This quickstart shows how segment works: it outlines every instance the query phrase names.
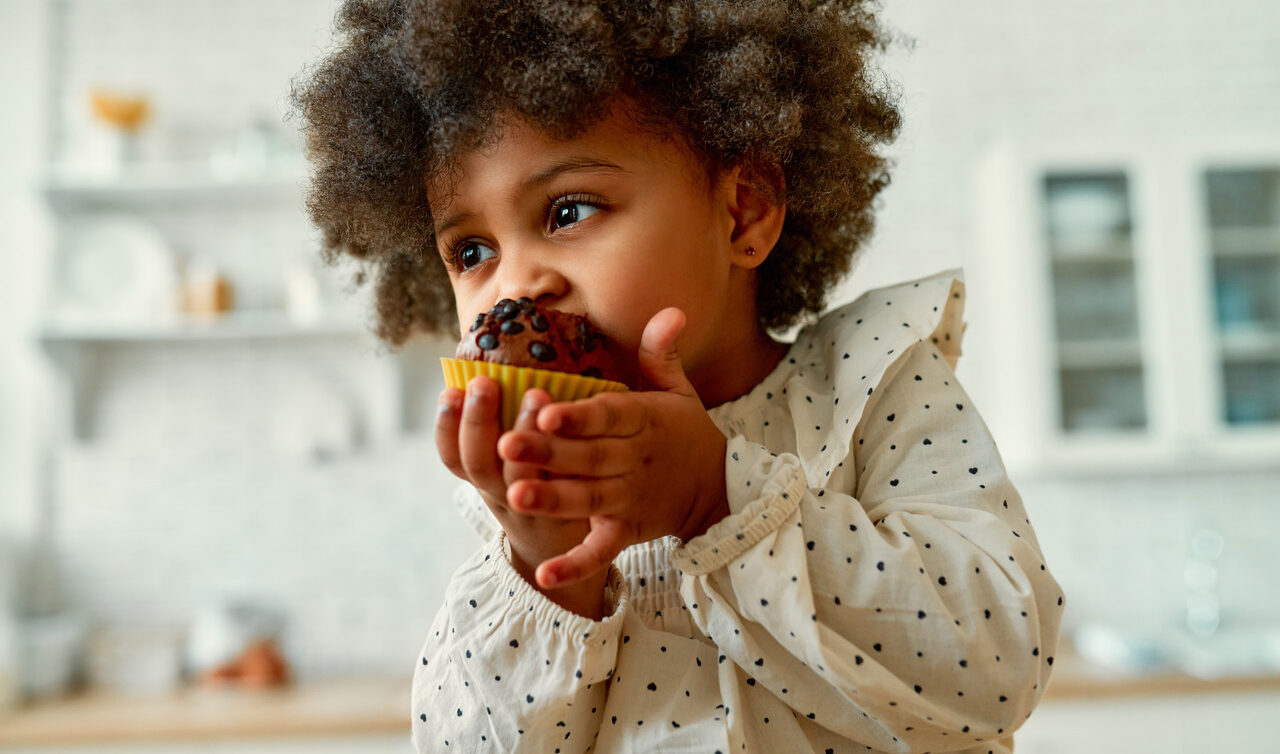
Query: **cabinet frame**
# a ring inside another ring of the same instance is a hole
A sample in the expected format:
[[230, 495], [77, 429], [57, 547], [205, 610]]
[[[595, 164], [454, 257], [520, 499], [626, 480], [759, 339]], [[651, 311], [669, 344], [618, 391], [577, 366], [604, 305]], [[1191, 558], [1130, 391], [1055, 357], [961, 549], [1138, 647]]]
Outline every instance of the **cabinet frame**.
[[[1206, 170], [1223, 168], [1280, 169], [1280, 140], [1273, 135], [1227, 136], [1216, 142], [1122, 141], [1091, 140], [1051, 145], [997, 144], [985, 153], [977, 167], [977, 254], [984, 280], [996, 284], [989, 307], [1002, 352], [1011, 354], [1001, 375], [992, 375], [1002, 395], [1022, 397], [1023, 404], [1003, 408], [1013, 442], [1002, 445], [1011, 461], [1037, 473], [1055, 476], [1206, 473], [1235, 470], [1280, 469], [1280, 421], [1247, 427], [1227, 424], [1223, 415], [1223, 379], [1215, 315], [1213, 259], [1204, 185]], [[1138, 322], [1147, 423], [1142, 431], [1067, 431], [1062, 428], [1051, 258], [1046, 227], [1043, 182], [1046, 175], [1123, 171], [1128, 179]]]

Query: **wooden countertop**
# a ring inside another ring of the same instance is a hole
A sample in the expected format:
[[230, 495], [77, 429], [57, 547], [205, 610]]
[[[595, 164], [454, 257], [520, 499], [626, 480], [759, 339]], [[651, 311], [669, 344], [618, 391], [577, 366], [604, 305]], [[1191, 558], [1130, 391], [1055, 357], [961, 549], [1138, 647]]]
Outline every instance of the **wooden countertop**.
[[1280, 675], [1276, 673], [1206, 679], [1174, 671], [1164, 671], [1156, 673], [1129, 674], [1101, 667], [1082, 658], [1065, 642], [1055, 659], [1054, 671], [1043, 698], [1044, 703], [1102, 698], [1167, 696], [1180, 694], [1231, 693], [1280, 690]]
[[277, 689], [246, 689], [191, 686], [169, 696], [143, 697], [97, 693], [83, 693], [22, 708], [7, 717], [0, 716], [0, 751], [7, 746], [284, 737], [339, 736], [409, 732], [410, 679], [406, 678], [361, 678], [308, 682]]
[[[282, 737], [339, 736], [409, 732], [409, 678], [361, 678], [306, 682], [282, 689], [250, 690], [231, 688], [190, 687], [167, 697], [134, 697], [96, 693], [80, 694], [23, 708], [0, 720], [0, 750], [7, 746]], [[1103, 698], [1164, 696], [1182, 694], [1280, 690], [1280, 674], [1205, 680], [1177, 673], [1128, 676], [1091, 665], [1068, 649], [1055, 658], [1055, 670], [1044, 697], [1045, 704]]]

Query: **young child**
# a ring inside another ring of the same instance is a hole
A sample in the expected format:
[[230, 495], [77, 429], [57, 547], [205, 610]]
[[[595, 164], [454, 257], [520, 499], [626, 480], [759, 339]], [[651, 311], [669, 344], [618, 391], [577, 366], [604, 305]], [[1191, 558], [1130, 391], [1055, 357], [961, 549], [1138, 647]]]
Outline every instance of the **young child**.
[[[867, 62], [884, 38], [865, 3], [788, 0], [528, 0], [348, 0], [338, 15], [343, 43], [296, 92], [316, 172], [309, 203], [331, 258], [347, 252], [377, 267], [379, 336], [396, 345], [416, 331], [452, 332], [501, 299], [526, 296], [551, 307], [588, 315], [612, 339], [637, 391], [554, 405], [541, 390], [527, 393], [516, 429], [502, 433], [497, 418], [498, 385], [487, 378], [442, 393], [435, 437], [444, 463], [465, 482], [459, 501], [486, 544], [456, 572], [414, 668], [412, 736], [418, 751], [639, 752], [1004, 752], [1046, 688], [1064, 604], [987, 429], [951, 371], [960, 352], [963, 285], [952, 272], [876, 291], [816, 318], [871, 230], [873, 200], [889, 179], [878, 149], [897, 133], [898, 114]], [[806, 325], [790, 345], [770, 336], [796, 323]]]

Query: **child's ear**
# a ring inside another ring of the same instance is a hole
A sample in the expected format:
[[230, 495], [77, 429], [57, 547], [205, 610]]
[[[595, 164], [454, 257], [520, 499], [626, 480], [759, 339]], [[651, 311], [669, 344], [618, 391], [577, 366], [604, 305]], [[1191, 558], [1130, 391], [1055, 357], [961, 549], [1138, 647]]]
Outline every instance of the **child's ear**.
[[725, 190], [726, 207], [733, 223], [730, 239], [732, 265], [745, 269], [754, 269], [764, 262], [780, 236], [785, 218], [785, 179], [781, 168], [774, 161], [762, 164], [734, 166], [726, 175], [722, 186]]

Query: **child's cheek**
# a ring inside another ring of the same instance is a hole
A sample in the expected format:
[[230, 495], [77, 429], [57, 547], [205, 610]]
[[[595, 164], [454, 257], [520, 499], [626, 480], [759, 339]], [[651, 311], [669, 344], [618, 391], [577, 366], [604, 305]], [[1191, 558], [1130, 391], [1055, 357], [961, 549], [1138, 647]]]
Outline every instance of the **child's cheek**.
[[584, 302], [586, 309], [585, 313], [596, 327], [607, 336], [610, 354], [619, 365], [635, 360], [648, 319], [634, 301], [627, 299], [627, 291], [614, 288], [590, 298]]

